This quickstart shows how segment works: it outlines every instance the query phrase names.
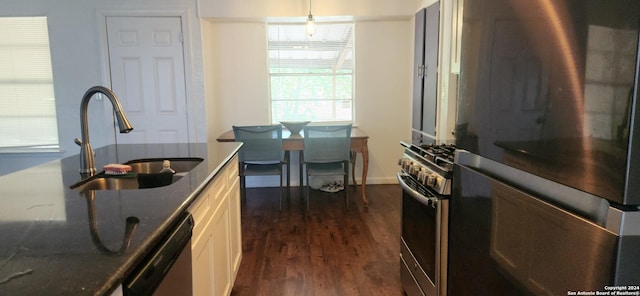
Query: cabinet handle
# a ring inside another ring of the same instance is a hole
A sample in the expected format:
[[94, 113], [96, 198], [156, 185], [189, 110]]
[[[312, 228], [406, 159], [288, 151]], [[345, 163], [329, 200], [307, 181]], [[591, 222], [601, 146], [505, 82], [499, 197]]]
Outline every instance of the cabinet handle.
[[425, 74], [426, 74], [425, 65], [421, 65], [417, 66], [417, 77], [421, 79], [424, 78]]

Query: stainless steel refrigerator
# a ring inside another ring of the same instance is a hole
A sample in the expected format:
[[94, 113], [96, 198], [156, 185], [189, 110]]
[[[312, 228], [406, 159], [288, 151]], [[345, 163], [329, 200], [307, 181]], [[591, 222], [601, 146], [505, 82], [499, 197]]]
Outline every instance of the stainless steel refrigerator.
[[569, 295], [580, 292], [594, 293], [620, 291], [637, 292], [640, 284], [640, 123], [638, 95], [638, 38], [640, 22], [640, 0], [466, 0], [464, 4], [460, 81], [456, 135], [456, 145], [461, 148], [456, 157], [450, 205], [448, 295]]

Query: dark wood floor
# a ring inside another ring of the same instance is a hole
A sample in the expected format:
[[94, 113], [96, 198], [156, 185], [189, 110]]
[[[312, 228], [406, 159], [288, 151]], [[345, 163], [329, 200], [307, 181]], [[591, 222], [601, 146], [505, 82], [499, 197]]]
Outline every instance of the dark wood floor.
[[242, 212], [243, 258], [232, 293], [236, 296], [255, 295], [402, 295], [399, 271], [401, 192], [399, 185], [367, 185], [369, 208], [365, 210], [360, 199], [360, 187], [349, 186], [350, 210], [346, 210], [343, 192], [329, 193], [313, 190], [308, 213], [305, 209], [305, 203], [300, 198], [298, 187], [292, 190], [290, 201], [284, 200], [282, 213], [278, 209], [278, 188], [262, 188], [248, 189]]

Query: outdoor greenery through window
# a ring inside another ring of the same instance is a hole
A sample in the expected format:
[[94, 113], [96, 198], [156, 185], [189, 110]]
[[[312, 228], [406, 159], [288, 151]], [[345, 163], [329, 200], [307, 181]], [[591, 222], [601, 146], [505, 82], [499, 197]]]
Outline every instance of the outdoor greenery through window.
[[57, 124], [47, 21], [47, 17], [0, 17], [0, 147], [58, 146]]
[[271, 99], [271, 119], [274, 124], [280, 121], [312, 121], [321, 122], [342, 121], [351, 122], [353, 117], [354, 75], [353, 71], [354, 59], [354, 28], [353, 23], [316, 23], [316, 30], [313, 36], [308, 36], [305, 31], [305, 23], [276, 23], [267, 25], [268, 35], [268, 49]]

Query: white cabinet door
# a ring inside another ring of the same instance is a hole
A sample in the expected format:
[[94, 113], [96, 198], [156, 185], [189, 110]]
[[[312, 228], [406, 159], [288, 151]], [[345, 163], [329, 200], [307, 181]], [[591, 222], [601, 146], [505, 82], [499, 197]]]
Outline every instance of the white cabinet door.
[[235, 281], [242, 257], [242, 246], [241, 223], [241, 206], [239, 180], [236, 174], [235, 180], [231, 185], [229, 193], [230, 228], [230, 251], [233, 282]]
[[231, 269], [230, 246], [229, 210], [228, 203], [225, 201], [218, 209], [214, 215], [213, 220], [213, 283], [214, 295], [229, 295], [232, 288]]
[[[204, 223], [205, 225], [200, 236], [196, 240], [192, 241], [192, 275], [193, 291], [194, 295], [214, 295], [213, 284], [213, 248], [214, 248], [212, 232], [212, 223]], [[202, 221], [205, 222], [211, 222], [209, 221]]]

